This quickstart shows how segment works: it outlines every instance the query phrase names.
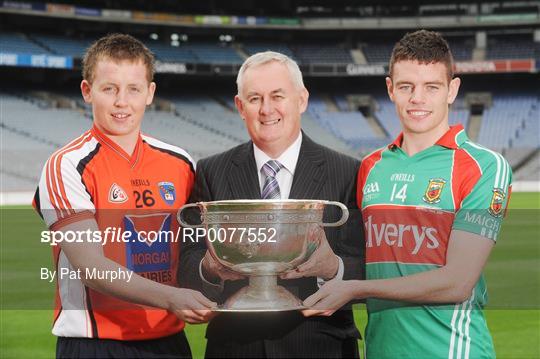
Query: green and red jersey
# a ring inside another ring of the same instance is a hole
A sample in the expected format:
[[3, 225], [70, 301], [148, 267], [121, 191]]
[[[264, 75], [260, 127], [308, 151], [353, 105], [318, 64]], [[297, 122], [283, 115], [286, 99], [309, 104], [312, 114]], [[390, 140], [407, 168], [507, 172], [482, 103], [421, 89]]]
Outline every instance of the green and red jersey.
[[[410, 157], [401, 148], [402, 134], [391, 144], [366, 156], [361, 165], [358, 178], [358, 204], [362, 211], [365, 227], [367, 279], [381, 279], [401, 277], [438, 268], [446, 265], [446, 254], [451, 231], [455, 229], [473, 233], [495, 241], [510, 197], [512, 173], [507, 161], [499, 154], [474, 143], [469, 140], [462, 125], [452, 127], [432, 146]], [[481, 310], [488, 300], [485, 283], [482, 276], [477, 283], [470, 298], [463, 303], [448, 305], [429, 305], [368, 298], [367, 305], [369, 318], [366, 330], [366, 345], [368, 358], [465, 358], [494, 357], [493, 343]]]

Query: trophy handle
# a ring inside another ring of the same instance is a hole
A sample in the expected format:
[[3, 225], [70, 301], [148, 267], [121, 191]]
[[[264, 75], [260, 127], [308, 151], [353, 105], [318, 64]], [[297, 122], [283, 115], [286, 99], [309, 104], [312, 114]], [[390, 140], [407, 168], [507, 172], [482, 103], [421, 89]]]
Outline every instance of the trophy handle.
[[198, 207], [200, 211], [201, 210], [201, 206], [197, 203], [193, 203], [191, 204], [187, 204], [180, 208], [177, 214], [177, 219], [180, 225], [185, 228], [197, 228], [205, 226], [203, 225], [205, 224], [194, 225], [188, 224], [184, 219], [182, 214], [185, 209], [192, 207]]
[[326, 223], [324, 221], [321, 225], [324, 227], [336, 227], [340, 226], [346, 222], [349, 216], [349, 211], [347, 207], [343, 204], [339, 202], [335, 201], [324, 201], [325, 205], [334, 205], [339, 207], [342, 211], [342, 217], [336, 222], [330, 223]]

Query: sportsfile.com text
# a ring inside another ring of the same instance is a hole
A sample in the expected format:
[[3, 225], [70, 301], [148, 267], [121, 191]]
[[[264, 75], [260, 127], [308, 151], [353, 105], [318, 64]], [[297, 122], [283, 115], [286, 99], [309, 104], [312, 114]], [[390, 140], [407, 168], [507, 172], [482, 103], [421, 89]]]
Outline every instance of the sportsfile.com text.
[[137, 242], [146, 243], [150, 245], [155, 242], [165, 242], [170, 243], [181, 242], [197, 242], [203, 240], [207, 240], [211, 242], [231, 242], [240, 243], [244, 242], [251, 243], [257, 242], [262, 243], [267, 242], [272, 243], [276, 243], [276, 229], [271, 227], [267, 228], [265, 227], [251, 228], [246, 227], [212, 228], [179, 228], [176, 232], [160, 230], [158, 231], [141, 231], [134, 232], [117, 227], [108, 227], [104, 230], [90, 230], [41, 231], [41, 243], [48, 243], [53, 247], [63, 242], [68, 243], [100, 243], [104, 245], [108, 243], [132, 243]]

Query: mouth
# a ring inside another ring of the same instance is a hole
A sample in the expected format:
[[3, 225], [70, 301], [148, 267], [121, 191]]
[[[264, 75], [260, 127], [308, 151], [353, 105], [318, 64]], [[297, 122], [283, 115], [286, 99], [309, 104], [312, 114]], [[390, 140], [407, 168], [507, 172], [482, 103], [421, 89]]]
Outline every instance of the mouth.
[[266, 126], [271, 126], [276, 124], [280, 122], [281, 120], [281, 118], [273, 120], [259, 121], [259, 122], [261, 125]]
[[432, 113], [431, 111], [423, 110], [419, 110], [413, 109], [415, 110], [407, 110], [407, 113], [411, 118], [416, 119], [422, 119], [428, 116]]
[[119, 121], [123, 121], [131, 116], [130, 114], [124, 113], [112, 113], [111, 116], [115, 119]]

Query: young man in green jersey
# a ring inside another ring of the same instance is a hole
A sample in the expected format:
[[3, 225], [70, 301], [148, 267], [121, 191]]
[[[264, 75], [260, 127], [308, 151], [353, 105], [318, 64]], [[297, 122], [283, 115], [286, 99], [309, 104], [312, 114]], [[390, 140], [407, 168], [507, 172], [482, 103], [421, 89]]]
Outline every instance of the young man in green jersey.
[[369, 319], [366, 331], [366, 352], [368, 358], [488, 358], [495, 357], [492, 340], [482, 312], [487, 296], [482, 270], [495, 243], [511, 191], [511, 168], [501, 155], [469, 141], [462, 125], [448, 126], [449, 107], [456, 99], [461, 79], [453, 77], [453, 60], [448, 44], [438, 33], [422, 30], [404, 36], [395, 46], [390, 61], [390, 73], [386, 80], [389, 97], [394, 103], [403, 130], [393, 143], [368, 155], [362, 162], [358, 179], [358, 204], [362, 211], [366, 232], [366, 280], [330, 281], [303, 303], [310, 308], [303, 315], [329, 315], [352, 299], [366, 298]]

